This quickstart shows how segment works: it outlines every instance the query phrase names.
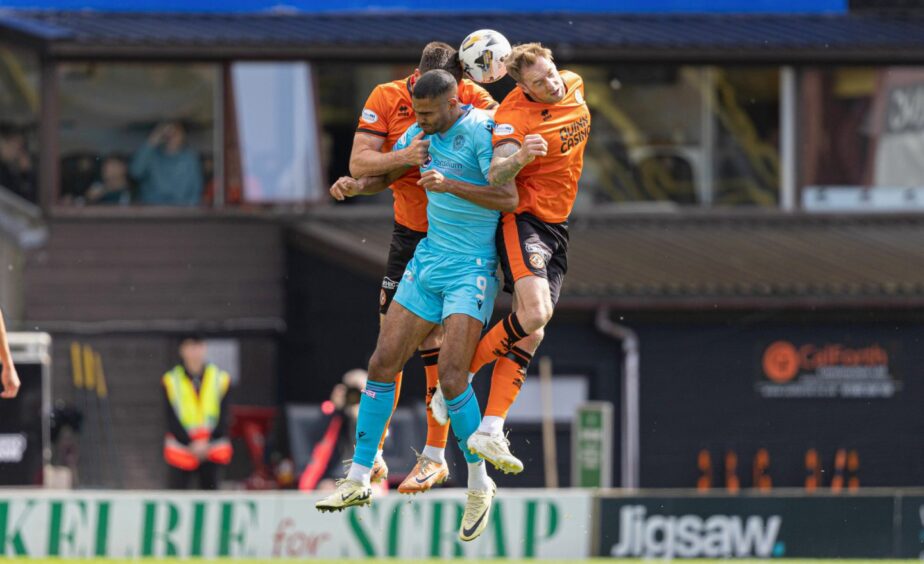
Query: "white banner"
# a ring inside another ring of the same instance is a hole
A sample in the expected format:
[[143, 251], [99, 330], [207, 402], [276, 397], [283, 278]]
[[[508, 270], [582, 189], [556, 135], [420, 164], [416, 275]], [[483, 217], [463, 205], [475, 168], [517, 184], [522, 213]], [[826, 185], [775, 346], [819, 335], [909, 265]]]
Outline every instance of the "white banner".
[[377, 497], [372, 506], [323, 515], [314, 510], [315, 495], [308, 496], [296, 493], [186, 493], [162, 491], [111, 492], [26, 490], [0, 493], [0, 555], [11, 556], [111, 557], [118, 558], [146, 557], [329, 558], [395, 557], [406, 558], [534, 558], [584, 558], [590, 555], [591, 495], [581, 490], [502, 490], [495, 501], [490, 523], [481, 537], [467, 544], [458, 540], [458, 529], [465, 500], [465, 490], [442, 489], [410, 498], [393, 493]]

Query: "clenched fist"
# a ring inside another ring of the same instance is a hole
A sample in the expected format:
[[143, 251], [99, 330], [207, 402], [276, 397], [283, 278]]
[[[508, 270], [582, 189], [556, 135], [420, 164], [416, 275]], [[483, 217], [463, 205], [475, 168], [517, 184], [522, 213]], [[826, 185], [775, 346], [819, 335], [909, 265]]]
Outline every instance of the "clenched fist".
[[0, 397], [7, 399], [14, 398], [18, 393], [21, 384], [18, 374], [14, 365], [10, 362], [9, 364], [4, 364], [2, 368], [2, 376], [0, 376], [2, 380], [2, 392], [0, 392]]
[[424, 132], [421, 132], [413, 138], [411, 142], [404, 150], [404, 160], [406, 165], [416, 167], [423, 166], [427, 161], [429, 157], [429, 150], [430, 140], [423, 140]]
[[343, 201], [347, 198], [355, 196], [361, 193], [363, 187], [360, 181], [348, 176], [342, 176], [330, 188], [330, 193], [333, 198], [339, 201]]
[[519, 161], [525, 165], [533, 161], [536, 157], [547, 155], [548, 149], [548, 144], [542, 136], [537, 134], [529, 134], [525, 136], [522, 146], [519, 148]]
[[416, 183], [428, 191], [437, 192], [446, 192], [446, 187], [444, 184], [445, 176], [437, 170], [432, 169], [425, 171], [421, 175], [421, 179]]

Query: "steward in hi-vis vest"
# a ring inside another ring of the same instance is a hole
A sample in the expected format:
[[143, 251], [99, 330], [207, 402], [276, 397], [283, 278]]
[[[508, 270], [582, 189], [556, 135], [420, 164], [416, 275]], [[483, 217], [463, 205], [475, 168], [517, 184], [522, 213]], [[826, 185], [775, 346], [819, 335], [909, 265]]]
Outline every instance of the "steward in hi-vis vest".
[[180, 344], [180, 354], [184, 361], [163, 375], [162, 382], [165, 392], [168, 425], [163, 450], [165, 460], [170, 467], [170, 489], [188, 489], [192, 475], [198, 474], [201, 489], [218, 489], [218, 466], [228, 464], [233, 453], [228, 433], [228, 417], [227, 394], [230, 384], [230, 375], [213, 364], [204, 362], [205, 354], [205, 343], [198, 338], [187, 338]]

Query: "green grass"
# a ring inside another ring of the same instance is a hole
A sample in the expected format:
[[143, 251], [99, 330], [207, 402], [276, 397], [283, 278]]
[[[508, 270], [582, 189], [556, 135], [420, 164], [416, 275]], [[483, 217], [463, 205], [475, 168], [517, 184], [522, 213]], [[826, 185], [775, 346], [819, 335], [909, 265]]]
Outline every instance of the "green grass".
[[[290, 562], [305, 562], [304, 558], [299, 559], [257, 560], [219, 559], [192, 559], [156, 558], [137, 560], [114, 560], [102, 559], [80, 560], [63, 560], [47, 558], [48, 559], [20, 559], [31, 564], [60, 564], [68, 562], [81, 563], [97, 562], [101, 564], [135, 564], [139, 562], [171, 564], [262, 564], [275, 561]], [[701, 560], [697, 558], [688, 561], [692, 564], [832, 564], [838, 562], [849, 564], [859, 564], [863, 562], [870, 562], [881, 564], [920, 562], [919, 560], [842, 560], [824, 559], [820, 560], [790, 559], [785, 558], [769, 560], [749, 559]], [[571, 564], [583, 562], [614, 564], [652, 562], [652, 560], [608, 558], [590, 558], [586, 560], [522, 560], [503, 558], [485, 561], [498, 564]], [[354, 560], [345, 560], [337, 558], [329, 560], [319, 559], [311, 559], [312, 562], [337, 562], [341, 564], [418, 564], [444, 564], [452, 560], [411, 560], [380, 558], [374, 558]]]

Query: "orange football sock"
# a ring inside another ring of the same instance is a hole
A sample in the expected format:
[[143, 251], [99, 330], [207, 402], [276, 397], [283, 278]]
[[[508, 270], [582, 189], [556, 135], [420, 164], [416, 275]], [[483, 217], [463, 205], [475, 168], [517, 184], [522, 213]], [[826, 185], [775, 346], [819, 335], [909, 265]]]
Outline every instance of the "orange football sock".
[[[403, 372], [399, 372], [396, 376], [394, 381], [395, 387], [395, 392], [392, 414], [393, 415], [396, 408], [397, 407], [400, 394]], [[378, 450], [382, 450], [387, 435], [391, 417], [389, 418], [384, 429], [378, 446]]]
[[507, 354], [497, 359], [492, 374], [491, 387], [486, 407], [483, 416], [493, 416], [506, 419], [509, 410], [516, 399], [525, 381], [527, 368], [532, 358], [531, 354], [517, 347], [513, 347]]
[[485, 365], [506, 354], [513, 348], [514, 344], [527, 336], [519, 322], [515, 312], [510, 314], [488, 331], [480, 341], [477, 347], [470, 366], [469, 372], [476, 373]]
[[430, 403], [438, 385], [438, 361], [439, 349], [428, 349], [430, 350], [420, 351], [420, 355], [423, 361], [426, 377], [426, 398], [427, 432], [426, 445], [438, 448], [445, 448], [447, 443], [449, 428], [449, 424], [441, 425], [434, 419], [430, 407]]

